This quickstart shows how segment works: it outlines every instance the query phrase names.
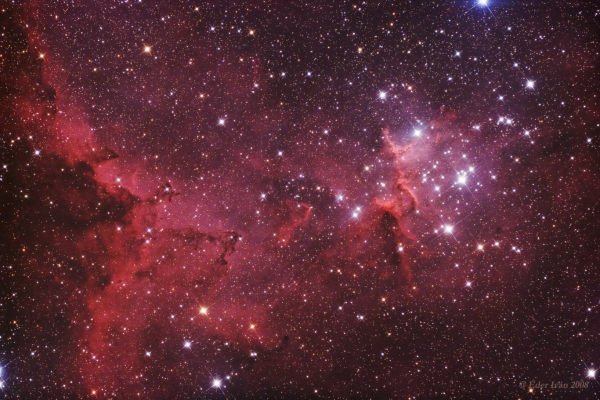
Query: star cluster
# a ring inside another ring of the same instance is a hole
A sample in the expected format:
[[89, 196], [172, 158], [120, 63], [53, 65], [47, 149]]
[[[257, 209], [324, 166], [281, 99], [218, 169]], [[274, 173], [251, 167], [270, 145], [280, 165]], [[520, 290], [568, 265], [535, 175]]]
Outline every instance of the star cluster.
[[[8, 398], [133, 398], [156, 399], [223, 398], [592, 398], [600, 394], [596, 371], [600, 362], [599, 196], [600, 192], [598, 7], [591, 2], [456, 1], [174, 1], [136, 0], [79, 2], [30, 0], [0, 8], [0, 314], [0, 393]], [[529, 384], [555, 381], [578, 383], [572, 388]]]

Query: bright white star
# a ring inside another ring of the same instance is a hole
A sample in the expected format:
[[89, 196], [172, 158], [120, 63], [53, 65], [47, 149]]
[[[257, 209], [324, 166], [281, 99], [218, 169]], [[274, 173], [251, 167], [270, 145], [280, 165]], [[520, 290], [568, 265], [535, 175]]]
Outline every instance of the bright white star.
[[596, 370], [592, 369], [588, 369], [587, 373], [587, 377], [590, 378], [594, 379], [596, 374]]

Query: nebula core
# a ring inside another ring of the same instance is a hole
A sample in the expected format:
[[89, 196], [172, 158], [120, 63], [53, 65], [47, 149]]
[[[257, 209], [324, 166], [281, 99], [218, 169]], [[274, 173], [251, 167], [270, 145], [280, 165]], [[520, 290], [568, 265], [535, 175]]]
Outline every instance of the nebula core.
[[26, 0], [2, 3], [0, 11], [0, 396], [13, 399], [186, 399], [219, 398], [260, 399], [599, 398], [600, 354], [600, 155], [598, 5], [584, 1], [317, 1], [289, 1]]

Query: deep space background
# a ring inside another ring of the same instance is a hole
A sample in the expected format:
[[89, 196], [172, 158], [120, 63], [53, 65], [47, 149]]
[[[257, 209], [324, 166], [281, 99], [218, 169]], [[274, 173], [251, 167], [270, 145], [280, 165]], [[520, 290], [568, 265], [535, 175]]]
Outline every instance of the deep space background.
[[[0, 3], [0, 397], [14, 399], [371, 398], [599, 398], [600, 354], [600, 117], [600, 7], [592, 1], [447, 0], [437, 1], [346, 1], [288, 0], [206, 1], [106, 0], [88, 1], [34, 0]], [[569, 388], [529, 387], [561, 380]]]

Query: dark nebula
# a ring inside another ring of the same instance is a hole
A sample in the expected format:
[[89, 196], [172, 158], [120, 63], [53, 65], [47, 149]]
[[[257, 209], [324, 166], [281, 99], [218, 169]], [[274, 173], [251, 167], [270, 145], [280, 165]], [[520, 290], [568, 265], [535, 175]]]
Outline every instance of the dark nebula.
[[98, 1], [26, 0], [1, 3], [0, 15], [0, 397], [15, 399], [185, 399], [218, 398], [261, 399], [598, 398], [600, 394], [600, 226], [599, 7], [591, 1], [379, 1]]

